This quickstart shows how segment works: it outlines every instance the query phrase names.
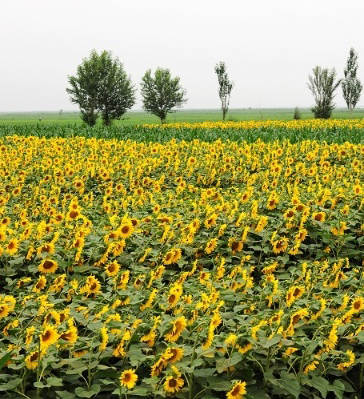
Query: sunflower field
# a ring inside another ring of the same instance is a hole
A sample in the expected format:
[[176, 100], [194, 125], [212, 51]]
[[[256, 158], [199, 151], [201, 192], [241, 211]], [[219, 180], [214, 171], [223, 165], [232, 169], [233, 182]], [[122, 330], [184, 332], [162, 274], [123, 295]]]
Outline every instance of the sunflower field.
[[0, 137], [0, 398], [47, 398], [54, 399], [93, 398], [157, 399], [170, 397], [190, 399], [364, 398], [364, 144], [347, 142], [271, 140], [238, 141], [234, 140], [171, 139], [162, 141], [82, 137], [40, 137], [15, 134]]

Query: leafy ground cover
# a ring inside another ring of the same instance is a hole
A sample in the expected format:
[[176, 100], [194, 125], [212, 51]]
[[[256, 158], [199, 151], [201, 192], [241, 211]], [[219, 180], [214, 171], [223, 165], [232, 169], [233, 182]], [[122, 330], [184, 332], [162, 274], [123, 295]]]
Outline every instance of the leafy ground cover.
[[3, 398], [159, 398], [168, 397], [205, 399], [276, 398], [363, 398], [364, 337], [363, 258], [364, 228], [364, 145], [346, 142], [342, 144], [306, 140], [294, 143], [287, 140], [268, 142], [257, 140], [251, 143], [228, 140], [170, 140], [162, 143], [85, 137], [51, 138], [12, 135], [0, 137], [0, 252], [0, 391]]
[[286, 121], [281, 120], [263, 121], [217, 122], [185, 123], [176, 123], [160, 125], [150, 124], [127, 126], [113, 126], [106, 128], [98, 126], [92, 128], [74, 124], [68, 124], [4, 125], [0, 125], [0, 136], [15, 135], [43, 137], [49, 138], [54, 137], [78, 137], [129, 140], [141, 142], [167, 142], [174, 139], [178, 141], [191, 141], [196, 139], [207, 142], [212, 142], [217, 140], [243, 142], [252, 143], [259, 139], [265, 142], [269, 142], [286, 139], [293, 143], [306, 140], [317, 140], [329, 143], [341, 143], [350, 142], [355, 144], [364, 142], [364, 119], [333, 119], [329, 120], [309, 119], [310, 120]]

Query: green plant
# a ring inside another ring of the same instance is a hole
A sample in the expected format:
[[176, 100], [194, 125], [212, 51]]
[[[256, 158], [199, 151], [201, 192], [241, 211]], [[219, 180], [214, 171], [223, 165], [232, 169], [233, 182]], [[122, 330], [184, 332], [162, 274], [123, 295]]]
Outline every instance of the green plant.
[[234, 85], [234, 83], [230, 81], [228, 75], [226, 71], [226, 66], [224, 62], [221, 62], [215, 66], [215, 73], [217, 74], [219, 86], [219, 95], [221, 102], [222, 115], [222, 119], [225, 120], [226, 115], [228, 111], [230, 99], [231, 92]]
[[294, 114], [293, 119], [296, 120], [300, 120], [302, 118], [301, 115], [300, 111], [298, 107], [295, 107], [294, 112]]
[[344, 71], [344, 78], [342, 82], [342, 86], [343, 96], [351, 115], [360, 98], [362, 87], [361, 81], [357, 78], [357, 74], [358, 64], [357, 62], [358, 56], [352, 47], [351, 48], [346, 68]]
[[322, 69], [320, 66], [316, 66], [313, 70], [313, 75], [309, 75], [309, 80], [308, 87], [311, 91], [314, 97], [316, 105], [311, 109], [315, 116], [315, 118], [322, 118], [326, 119], [330, 118], [332, 112], [335, 107], [334, 102], [333, 104], [334, 93], [338, 86], [340, 85], [341, 81], [335, 81], [336, 75], [335, 69], [330, 70], [326, 68]]
[[156, 68], [157, 69], [152, 77], [152, 70], [148, 69], [142, 78], [141, 87], [142, 101], [144, 110], [159, 117], [162, 123], [164, 122], [168, 113], [172, 112], [172, 109], [176, 107], [181, 107], [187, 100], [185, 97], [185, 90], [180, 85], [180, 78], [178, 77], [172, 78], [169, 69]]
[[94, 126], [100, 113], [105, 126], [111, 125], [113, 119], [120, 119], [124, 113], [134, 105], [135, 101], [135, 91], [131, 82], [118, 58], [113, 58], [111, 52], [104, 51], [100, 54], [93, 50], [88, 59], [84, 59], [81, 65], [78, 66], [76, 75], [67, 77], [71, 87], [66, 89], [71, 96], [70, 98], [72, 102], [79, 105], [82, 119], [87, 125]]

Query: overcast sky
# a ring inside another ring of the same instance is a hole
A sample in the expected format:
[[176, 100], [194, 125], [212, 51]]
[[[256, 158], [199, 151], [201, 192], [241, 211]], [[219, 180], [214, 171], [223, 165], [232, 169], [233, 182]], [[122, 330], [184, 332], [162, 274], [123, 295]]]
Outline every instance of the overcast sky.
[[[66, 90], [67, 76], [75, 73], [77, 67], [92, 49], [112, 51], [119, 58], [138, 89], [135, 109], [141, 109], [139, 83], [146, 70], [158, 67], [169, 68], [172, 74], [180, 77], [182, 86], [186, 89], [188, 101], [183, 108], [220, 108], [215, 67], [216, 62], [225, 61], [230, 78], [235, 82], [230, 103], [230, 108], [308, 107], [314, 104], [307, 84], [309, 72], [317, 65], [336, 69], [341, 78], [351, 46], [359, 53], [359, 77], [364, 82], [364, 0], [358, 0], [219, 0], [0, 0], [0, 112], [77, 110], [77, 106], [71, 104]], [[345, 106], [340, 89], [337, 93], [336, 102], [338, 106]], [[364, 107], [364, 94], [358, 105]]]

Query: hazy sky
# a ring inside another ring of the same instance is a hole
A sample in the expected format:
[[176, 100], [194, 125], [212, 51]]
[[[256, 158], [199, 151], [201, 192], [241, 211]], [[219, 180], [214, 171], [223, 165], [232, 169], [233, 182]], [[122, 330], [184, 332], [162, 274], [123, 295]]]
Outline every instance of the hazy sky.
[[[314, 66], [335, 67], [341, 78], [351, 46], [359, 53], [359, 77], [364, 82], [364, 0], [219, 0], [0, 0], [0, 112], [25, 111], [77, 110], [77, 106], [71, 104], [66, 90], [67, 76], [75, 73], [77, 67], [93, 48], [98, 51], [110, 50], [119, 58], [138, 89], [136, 109], [141, 109], [139, 83], [146, 69], [159, 67], [169, 68], [172, 74], [180, 77], [182, 86], [186, 89], [188, 101], [184, 108], [219, 108], [218, 87], [214, 67], [220, 60], [226, 63], [229, 76], [235, 83], [231, 98], [230, 108], [304, 107], [313, 106], [313, 99], [307, 87], [308, 76]], [[336, 102], [338, 106], [345, 106], [340, 89], [337, 93]], [[364, 94], [358, 105], [364, 106]]]

